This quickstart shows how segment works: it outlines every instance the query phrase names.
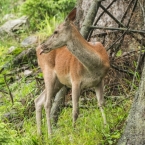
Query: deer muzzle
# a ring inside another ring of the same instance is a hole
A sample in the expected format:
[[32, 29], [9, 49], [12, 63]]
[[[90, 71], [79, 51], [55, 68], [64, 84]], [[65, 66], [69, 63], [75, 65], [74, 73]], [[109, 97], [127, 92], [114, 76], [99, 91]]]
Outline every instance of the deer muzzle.
[[43, 53], [49, 53], [51, 50], [52, 49], [48, 47], [43, 43], [41, 46], [40, 55]]

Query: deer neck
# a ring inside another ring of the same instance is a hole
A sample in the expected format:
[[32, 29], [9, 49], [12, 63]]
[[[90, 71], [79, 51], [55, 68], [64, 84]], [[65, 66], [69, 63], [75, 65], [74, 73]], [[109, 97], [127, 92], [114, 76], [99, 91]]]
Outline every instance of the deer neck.
[[70, 38], [67, 43], [67, 47], [72, 54], [89, 70], [91, 71], [95, 69], [95, 67], [101, 66], [101, 59], [94, 49], [93, 50], [93, 46], [90, 45], [81, 35], [73, 25], [72, 26], [71, 30], [72, 32], [71, 38]]

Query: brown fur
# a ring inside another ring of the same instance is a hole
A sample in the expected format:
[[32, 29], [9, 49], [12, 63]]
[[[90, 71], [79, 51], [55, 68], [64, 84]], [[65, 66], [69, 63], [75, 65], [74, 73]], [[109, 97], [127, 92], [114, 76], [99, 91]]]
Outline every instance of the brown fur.
[[[51, 69], [56, 72], [57, 77], [66, 76], [69, 74], [70, 76], [69, 82], [71, 78], [72, 79], [75, 81], [78, 81], [76, 80], [81, 78], [79, 77], [83, 77], [83, 74], [85, 70], [84, 66], [79, 61], [67, 48], [65, 45], [64, 47], [57, 49], [53, 50], [49, 53], [44, 53], [40, 55], [41, 49], [41, 47], [38, 47], [36, 51], [37, 53], [38, 62], [41, 68], [42, 72], [46, 71], [45, 70], [45, 66], [49, 67]], [[105, 65], [106, 69], [106, 73], [108, 71], [109, 65], [109, 59], [105, 49], [102, 45], [102, 44], [98, 42], [94, 43], [96, 44], [90, 43], [91, 48], [93, 45], [93, 51], [94, 49], [96, 53], [101, 56], [103, 62], [101, 62]], [[67, 87], [71, 87], [70, 85], [66, 84], [64, 84], [69, 86]], [[64, 83], [60, 81], [63, 85]]]

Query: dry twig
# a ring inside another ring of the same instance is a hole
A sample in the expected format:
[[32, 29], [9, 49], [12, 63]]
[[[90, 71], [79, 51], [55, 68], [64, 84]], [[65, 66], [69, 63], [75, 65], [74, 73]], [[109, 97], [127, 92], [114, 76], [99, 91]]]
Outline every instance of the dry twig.
[[14, 103], [14, 102], [12, 94], [9, 87], [6, 79], [6, 75], [4, 75], [4, 79], [6, 86], [8, 90], [8, 92], [10, 96], [10, 98], [12, 102], [13, 105]]

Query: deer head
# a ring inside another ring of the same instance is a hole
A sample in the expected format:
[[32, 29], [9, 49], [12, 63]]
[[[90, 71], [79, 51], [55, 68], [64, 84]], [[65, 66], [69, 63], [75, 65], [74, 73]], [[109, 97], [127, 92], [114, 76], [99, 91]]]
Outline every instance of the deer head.
[[67, 41], [70, 39], [71, 35], [71, 21], [73, 21], [75, 19], [76, 15], [76, 8], [74, 8], [69, 14], [66, 18], [64, 22], [57, 27], [54, 32], [41, 46], [42, 51], [41, 52], [40, 54], [45, 53], [47, 53], [51, 51], [52, 50], [65, 46]]

